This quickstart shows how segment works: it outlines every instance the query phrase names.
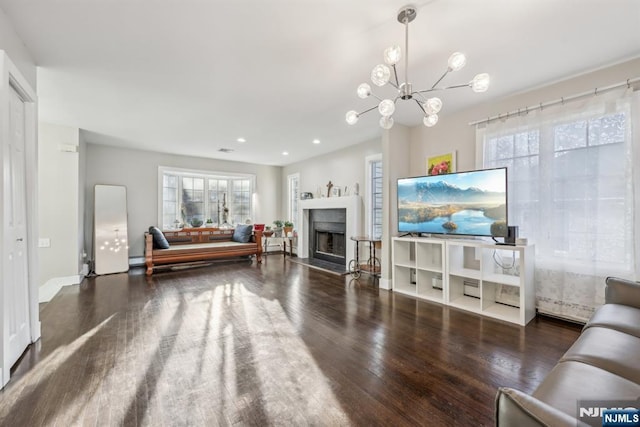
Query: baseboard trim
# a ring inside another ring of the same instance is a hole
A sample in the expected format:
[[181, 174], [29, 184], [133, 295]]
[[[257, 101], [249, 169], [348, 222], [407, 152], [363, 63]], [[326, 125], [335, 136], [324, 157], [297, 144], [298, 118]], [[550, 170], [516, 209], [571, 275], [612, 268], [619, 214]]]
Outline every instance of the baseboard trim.
[[130, 257], [129, 260], [129, 266], [132, 267], [141, 266], [145, 266], [145, 257]]
[[48, 302], [58, 293], [63, 286], [75, 285], [79, 284], [84, 277], [81, 275], [72, 275], [74, 276], [61, 277], [49, 279], [46, 283], [39, 288], [39, 303], [43, 303]]
[[379, 288], [382, 289], [390, 290], [392, 285], [392, 281], [389, 279], [380, 278], [379, 281]]

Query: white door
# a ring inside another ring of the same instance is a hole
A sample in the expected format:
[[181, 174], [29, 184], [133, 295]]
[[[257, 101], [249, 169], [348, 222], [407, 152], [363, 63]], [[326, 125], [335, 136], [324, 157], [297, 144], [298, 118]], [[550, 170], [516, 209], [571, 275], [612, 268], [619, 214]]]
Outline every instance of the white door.
[[6, 236], [5, 245], [5, 269], [3, 281], [5, 288], [5, 321], [8, 326], [8, 333], [5, 357], [8, 366], [12, 366], [18, 359], [30, 343], [29, 302], [27, 244], [27, 234], [25, 144], [25, 108], [23, 100], [13, 87], [10, 91], [10, 135], [7, 146], [3, 147], [5, 155], [5, 172], [4, 211]]

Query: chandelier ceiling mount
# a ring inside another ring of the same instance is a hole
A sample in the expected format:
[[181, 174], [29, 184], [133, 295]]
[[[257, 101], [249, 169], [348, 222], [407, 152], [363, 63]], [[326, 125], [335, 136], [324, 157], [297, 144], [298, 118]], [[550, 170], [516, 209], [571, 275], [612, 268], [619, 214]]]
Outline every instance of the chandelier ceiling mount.
[[381, 87], [388, 84], [396, 89], [395, 97], [383, 99], [372, 93], [371, 86], [367, 83], [363, 83], [358, 86], [357, 91], [358, 96], [362, 99], [372, 97], [379, 101], [378, 105], [358, 113], [355, 109], [346, 113], [346, 122], [351, 125], [355, 124], [362, 115], [377, 108], [381, 115], [380, 126], [385, 129], [392, 128], [394, 121], [392, 117], [395, 110], [396, 103], [399, 99], [406, 100], [414, 100], [424, 114], [423, 122], [426, 127], [433, 127], [438, 122], [438, 114], [442, 107], [442, 101], [436, 97], [427, 98], [424, 94], [431, 92], [464, 87], [469, 87], [475, 92], [484, 92], [488, 89], [490, 81], [489, 75], [485, 73], [478, 74], [468, 83], [445, 87], [436, 86], [451, 72], [459, 70], [465, 66], [466, 58], [463, 53], [455, 52], [449, 57], [447, 70], [429, 89], [414, 91], [408, 77], [408, 24], [417, 17], [417, 8], [412, 5], [407, 5], [399, 10], [397, 19], [405, 28], [404, 81], [399, 82], [397, 65], [402, 55], [400, 47], [396, 45], [388, 47], [383, 54], [385, 64], [379, 64], [374, 67], [371, 73], [372, 84]]

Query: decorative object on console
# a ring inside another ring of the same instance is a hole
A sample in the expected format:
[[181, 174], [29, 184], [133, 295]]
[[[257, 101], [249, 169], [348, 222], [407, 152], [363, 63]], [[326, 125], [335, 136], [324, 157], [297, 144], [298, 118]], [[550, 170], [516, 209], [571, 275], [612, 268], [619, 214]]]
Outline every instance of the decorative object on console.
[[331, 195], [331, 190], [333, 186], [333, 184], [330, 180], [326, 186], [327, 186], [327, 197], [330, 197]]
[[313, 199], [314, 198], [313, 193], [309, 192], [302, 192], [300, 195], [300, 199], [303, 200]]
[[203, 222], [201, 219], [197, 218], [192, 218], [190, 221], [191, 226], [195, 228], [202, 226]]
[[[443, 90], [465, 87], [470, 87], [475, 92], [484, 92], [489, 88], [490, 77], [487, 73], [478, 74], [468, 83], [445, 87], [436, 87], [450, 71], [458, 71], [466, 65], [466, 56], [459, 52], [455, 52], [449, 57], [447, 70], [429, 89], [414, 91], [408, 79], [408, 24], [414, 20], [417, 14], [416, 6], [408, 5], [401, 8], [397, 17], [398, 22], [405, 26], [405, 69], [404, 82], [400, 83], [396, 66], [401, 57], [401, 48], [397, 46], [391, 46], [384, 51], [384, 60], [387, 65], [383, 64], [376, 65], [372, 70], [371, 79], [375, 85], [381, 87], [388, 83], [397, 90], [397, 94], [391, 99], [381, 99], [374, 95], [369, 84], [363, 82], [357, 89], [358, 96], [363, 99], [372, 96], [379, 100], [378, 109], [381, 115], [380, 126], [385, 129], [390, 129], [394, 122], [392, 116], [395, 110], [395, 105], [398, 99], [415, 101], [424, 114], [423, 122], [426, 127], [433, 127], [438, 122], [438, 114], [442, 106], [442, 101], [438, 97], [427, 98], [422, 94]], [[374, 106], [359, 113], [354, 110], [347, 112], [346, 117], [347, 124], [354, 125], [361, 115], [377, 108]], [[393, 80], [391, 80], [392, 72], [389, 66], [393, 68]]]
[[290, 221], [285, 221], [283, 226], [284, 236], [285, 237], [289, 237], [290, 233], [292, 233], [294, 224]]
[[273, 223], [275, 225], [275, 229], [274, 229], [276, 238], [277, 237], [281, 237], [282, 235], [282, 228], [284, 224], [285, 223], [281, 220], [274, 220]]
[[338, 187], [333, 187], [332, 192], [332, 196], [335, 197], [340, 197], [341, 195], [341, 189]]
[[353, 187], [353, 195], [359, 195], [359, 184], [360, 183], [356, 182]]
[[456, 172], [456, 155], [454, 150], [453, 152], [436, 156], [428, 157], [427, 162], [427, 175], [439, 175], [451, 173]]

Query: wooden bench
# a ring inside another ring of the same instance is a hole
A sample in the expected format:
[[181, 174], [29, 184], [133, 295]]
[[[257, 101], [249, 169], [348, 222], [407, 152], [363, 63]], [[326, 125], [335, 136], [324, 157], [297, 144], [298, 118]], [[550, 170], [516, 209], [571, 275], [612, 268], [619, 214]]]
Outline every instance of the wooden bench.
[[255, 255], [257, 262], [261, 264], [262, 248], [262, 231], [253, 231], [250, 243], [240, 243], [232, 240], [234, 230], [211, 228], [187, 228], [177, 231], [162, 231], [170, 245], [169, 249], [153, 249], [153, 236], [145, 231], [145, 252], [146, 274], [152, 276], [154, 267], [160, 265], [167, 267], [178, 265], [203, 263], [203, 261], [233, 257]]

